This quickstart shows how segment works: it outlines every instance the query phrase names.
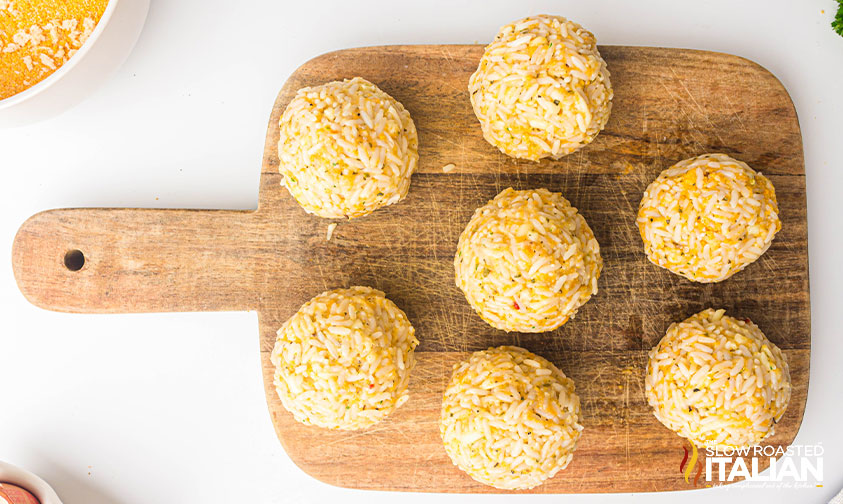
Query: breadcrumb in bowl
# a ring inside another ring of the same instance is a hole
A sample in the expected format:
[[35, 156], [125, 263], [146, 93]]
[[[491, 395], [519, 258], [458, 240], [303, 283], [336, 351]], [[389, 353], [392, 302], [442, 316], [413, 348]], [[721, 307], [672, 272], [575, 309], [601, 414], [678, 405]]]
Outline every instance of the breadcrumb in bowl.
[[[2, 6], [23, 12], [20, 8], [24, 5], [55, 5], [60, 7], [55, 11], [50, 8], [41, 9], [32, 24], [23, 23], [19, 31], [25, 28], [30, 39], [23, 48], [16, 49], [10, 56], [21, 55], [20, 61], [12, 63], [14, 75], [11, 80], [0, 79], [4, 87], [17, 79], [28, 80], [25, 88], [0, 101], [0, 128], [21, 126], [48, 119], [80, 103], [110, 77], [131, 52], [140, 34], [148, 13], [149, 0], [79, 0], [0, 0]], [[40, 54], [23, 54], [20, 49], [30, 50], [37, 42], [36, 52], [44, 51], [50, 60], [42, 59]], [[98, 13], [94, 5], [106, 5], [91, 31], [84, 35]], [[23, 75], [28, 71], [27, 62], [31, 63], [36, 83], [32, 82], [33, 75]], [[77, 16], [68, 13], [77, 7], [84, 11]], [[5, 49], [9, 40], [0, 37], [0, 44]], [[1, 24], [15, 21], [10, 17], [6, 16]], [[39, 75], [44, 68], [51, 72], [47, 75]], [[56, 68], [52, 69], [47, 65], [51, 61]], [[0, 18], [4, 18], [5, 12], [0, 11]], [[51, 32], [55, 28], [56, 39]], [[10, 38], [16, 33], [9, 32]], [[41, 41], [43, 35], [48, 39]]]
[[91, 35], [105, 10], [109, 0], [0, 0], [0, 101], [28, 89], [52, 74], [74, 56]]

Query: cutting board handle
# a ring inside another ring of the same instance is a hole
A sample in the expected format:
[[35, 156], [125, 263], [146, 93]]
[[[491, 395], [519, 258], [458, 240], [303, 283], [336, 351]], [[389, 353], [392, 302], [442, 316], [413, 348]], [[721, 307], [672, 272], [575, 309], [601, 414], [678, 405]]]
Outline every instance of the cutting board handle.
[[21, 291], [30, 302], [45, 309], [68, 312], [101, 313], [250, 310], [257, 306], [253, 286], [254, 268], [248, 255], [244, 253], [243, 244], [258, 229], [253, 225], [255, 212], [227, 210], [183, 210], [78, 208], [46, 211], [33, 216], [22, 225], [14, 240], [12, 258], [15, 278]]

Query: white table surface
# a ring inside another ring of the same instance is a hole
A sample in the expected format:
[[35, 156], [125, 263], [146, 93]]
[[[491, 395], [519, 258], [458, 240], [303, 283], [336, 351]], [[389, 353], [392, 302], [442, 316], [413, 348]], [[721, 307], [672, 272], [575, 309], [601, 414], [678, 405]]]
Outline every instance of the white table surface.
[[72, 315], [49, 312], [30, 306], [16, 288], [10, 265], [11, 242], [19, 225], [32, 214], [48, 208], [74, 206], [114, 206], [255, 209], [266, 123], [274, 97], [289, 74], [307, 59], [329, 50], [377, 44], [471, 43], [489, 41], [500, 25], [526, 15], [548, 12], [569, 16], [595, 33], [600, 43], [696, 48], [733, 53], [761, 63], [782, 81], [793, 98], [802, 127], [808, 185], [813, 339], [808, 405], [796, 443], [824, 444], [824, 487], [798, 490], [729, 488], [681, 493], [530, 497], [436, 496], [438, 501], [649, 502], [826, 502], [843, 484], [843, 437], [840, 432], [840, 359], [843, 340], [839, 323], [843, 270], [840, 266], [843, 168], [843, 39], [829, 28], [835, 6], [833, 0], [778, 1], [496, 2], [372, 2], [153, 0], [146, 26], [132, 55], [118, 73], [83, 104], [48, 122], [0, 132], [0, 165], [3, 177], [0, 206], [0, 358], [0, 458], [35, 472], [52, 484], [66, 503], [349, 502], [429, 501], [431, 495], [366, 492], [334, 488], [309, 478], [290, 461], [275, 437], [265, 405], [258, 353], [258, 325], [255, 313], [219, 313], [120, 315]]

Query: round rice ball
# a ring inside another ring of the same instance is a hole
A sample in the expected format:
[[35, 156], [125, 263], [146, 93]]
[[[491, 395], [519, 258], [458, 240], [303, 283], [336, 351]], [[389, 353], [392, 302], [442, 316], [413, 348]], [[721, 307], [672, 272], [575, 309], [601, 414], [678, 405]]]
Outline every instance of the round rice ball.
[[353, 430], [366, 428], [382, 420], [408, 399], [407, 387], [410, 373], [415, 363], [413, 351], [418, 344], [413, 327], [402, 310], [384, 296], [383, 292], [367, 287], [352, 287], [324, 292], [303, 305], [279, 330], [271, 358], [275, 368], [274, 385], [282, 404], [300, 423], [332, 429]]
[[408, 111], [397, 101], [372, 83], [359, 77], [300, 89], [285, 110], [280, 120], [280, 137], [278, 145], [280, 171], [284, 178], [283, 184], [306, 211], [326, 218], [357, 217], [366, 215], [381, 207], [398, 202], [406, 195], [418, 161], [418, 139], [416, 129]]
[[579, 308], [597, 293], [597, 283], [602, 267], [599, 245], [585, 220], [561, 194], [542, 189], [518, 191], [508, 188], [477, 210], [460, 237], [454, 262], [456, 285], [461, 288], [469, 303], [484, 320], [499, 330], [535, 333], [554, 330], [574, 316]]
[[696, 445], [719, 449], [745, 447], [758, 444], [766, 437], [773, 434], [775, 425], [784, 413], [791, 395], [791, 382], [788, 366], [782, 351], [767, 339], [757, 326], [747, 319], [740, 320], [724, 315], [725, 310], [707, 309], [679, 323], [672, 324], [659, 344], [650, 351], [645, 381], [645, 394], [656, 418], [667, 427]]
[[609, 72], [597, 48], [595, 37], [581, 26], [560, 16], [540, 15], [525, 18], [502, 27], [492, 43], [487, 46], [476, 71], [469, 80], [470, 99], [486, 140], [509, 156], [536, 161], [546, 157], [558, 159], [590, 143], [604, 127], [609, 118], [613, 94]]
[[549, 361], [522, 348], [511, 346], [503, 346], [473, 353], [469, 359], [456, 365], [444, 395], [440, 423], [440, 431], [445, 449], [453, 463], [477, 481], [501, 489], [528, 489], [539, 485], [566, 467], [571, 460], [583, 428], [580, 424], [580, 401], [574, 390], [574, 383]]
[[725, 280], [755, 261], [769, 248], [774, 237], [781, 227], [774, 187], [768, 179], [742, 162], [723, 154], [705, 154], [700, 156], [684, 160], [663, 171], [645, 192], [639, 207], [637, 222], [647, 257], [653, 263], [692, 281], [706, 283]]

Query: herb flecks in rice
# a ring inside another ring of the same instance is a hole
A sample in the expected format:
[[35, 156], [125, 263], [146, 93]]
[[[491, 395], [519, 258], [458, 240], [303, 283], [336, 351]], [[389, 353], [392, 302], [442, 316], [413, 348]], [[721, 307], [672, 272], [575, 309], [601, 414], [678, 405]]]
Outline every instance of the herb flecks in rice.
[[645, 380], [645, 394], [655, 416], [661, 423], [696, 445], [721, 449], [755, 445], [774, 433], [774, 427], [786, 410], [791, 394], [791, 381], [787, 363], [781, 350], [766, 338], [759, 328], [747, 319], [740, 320], [724, 315], [725, 310], [707, 309], [679, 323], [672, 324], [659, 344], [650, 351]]
[[781, 227], [774, 187], [768, 179], [742, 162], [723, 154], [706, 154], [679, 162], [661, 173], [645, 192], [639, 207], [637, 222], [647, 256], [651, 262], [693, 281], [707, 283], [725, 280], [755, 261], [769, 248], [774, 237]]
[[416, 129], [408, 111], [400, 103], [373, 84], [359, 77], [299, 90], [282, 115], [278, 148], [281, 174], [285, 177], [285, 186], [306, 211], [326, 218], [357, 217], [366, 215], [381, 207], [396, 203], [406, 195], [418, 161], [418, 139]]
[[407, 387], [410, 373], [415, 363], [413, 352], [418, 343], [412, 326], [404, 313], [380, 291], [367, 287], [353, 287], [321, 293], [307, 303], [280, 328], [271, 357], [275, 370], [274, 385], [282, 404], [301, 423], [332, 429], [353, 430], [366, 428], [385, 418], [408, 399]]
[[440, 419], [440, 431], [446, 451], [454, 464], [479, 482], [502, 489], [527, 489], [539, 485], [566, 467], [571, 460], [582, 430], [580, 423], [580, 401], [574, 390], [574, 383], [549, 361], [520, 347], [504, 346], [474, 353], [468, 360], [455, 365], [451, 380], [444, 395]]
[[492, 43], [486, 47], [477, 70], [470, 78], [468, 88], [471, 102], [486, 140], [509, 156], [536, 161], [546, 157], [557, 159], [574, 151], [593, 141], [608, 121], [613, 93], [608, 70], [597, 49], [595, 37], [581, 26], [560, 16], [541, 15], [526, 18], [502, 27]]
[[558, 328], [575, 315], [578, 309], [597, 293], [597, 283], [602, 267], [599, 245], [584, 218], [562, 195], [545, 189], [518, 191], [508, 188], [477, 210], [460, 237], [455, 261], [455, 282], [463, 291], [469, 303], [486, 322], [500, 330], [525, 332], [544, 332]]

